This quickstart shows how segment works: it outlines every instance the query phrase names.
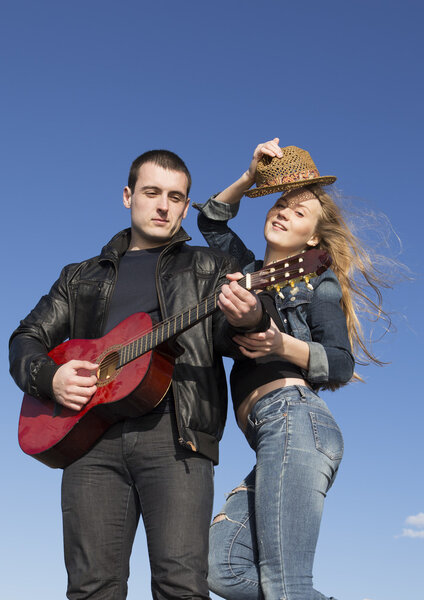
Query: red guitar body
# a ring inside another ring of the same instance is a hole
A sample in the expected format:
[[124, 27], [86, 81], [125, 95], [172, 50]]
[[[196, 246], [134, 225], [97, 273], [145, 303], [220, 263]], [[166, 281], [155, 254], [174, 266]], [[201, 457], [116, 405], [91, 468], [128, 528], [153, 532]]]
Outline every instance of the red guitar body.
[[[138, 358], [117, 369], [113, 363], [116, 351], [135, 337], [151, 330], [152, 322], [147, 313], [136, 313], [126, 319], [102, 338], [90, 340], [73, 339], [63, 343], [52, 350], [49, 355], [59, 366], [73, 359], [85, 360], [102, 365], [112, 363], [113, 370], [100, 369], [98, 377], [98, 389], [81, 411], [73, 411], [52, 401], [35, 398], [25, 393], [20, 415], [18, 436], [21, 450], [53, 468], [64, 468], [89, 450], [103, 433], [113, 424], [128, 417], [136, 417], [147, 413], [160, 402], [169, 388], [173, 372], [175, 355], [165, 347], [147, 352]], [[80, 371], [79, 375], [88, 375], [92, 373]]]

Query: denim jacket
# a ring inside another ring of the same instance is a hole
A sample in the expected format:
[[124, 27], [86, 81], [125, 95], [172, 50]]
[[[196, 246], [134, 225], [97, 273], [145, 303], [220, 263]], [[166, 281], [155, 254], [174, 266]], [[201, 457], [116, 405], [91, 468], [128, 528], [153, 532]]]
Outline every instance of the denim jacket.
[[[340, 303], [342, 296], [340, 285], [333, 270], [329, 269], [321, 275], [310, 280], [313, 289], [308, 289], [304, 282], [297, 283], [298, 291], [294, 296], [288, 285], [275, 297], [276, 309], [281, 319], [282, 329], [287, 333], [309, 344], [310, 354], [308, 369], [303, 371], [304, 378], [316, 389], [322, 387], [343, 385], [351, 379], [354, 371], [354, 361], [348, 336], [345, 316]], [[193, 204], [200, 212], [198, 216], [198, 226], [210, 247], [217, 248], [236, 258], [241, 266], [244, 274], [262, 269], [263, 262], [256, 260], [254, 254], [228, 226], [227, 221], [237, 215], [239, 203], [230, 205], [216, 201], [213, 195], [205, 204]]]

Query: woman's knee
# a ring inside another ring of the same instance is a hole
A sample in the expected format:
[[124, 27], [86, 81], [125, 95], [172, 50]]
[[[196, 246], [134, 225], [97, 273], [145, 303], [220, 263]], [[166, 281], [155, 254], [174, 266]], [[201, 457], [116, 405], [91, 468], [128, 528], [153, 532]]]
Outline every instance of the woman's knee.
[[258, 572], [254, 525], [254, 490], [243, 483], [231, 492], [224, 507], [213, 519], [210, 530], [209, 561], [209, 568], [208, 583], [212, 591], [226, 598], [237, 599], [257, 598], [258, 578]]

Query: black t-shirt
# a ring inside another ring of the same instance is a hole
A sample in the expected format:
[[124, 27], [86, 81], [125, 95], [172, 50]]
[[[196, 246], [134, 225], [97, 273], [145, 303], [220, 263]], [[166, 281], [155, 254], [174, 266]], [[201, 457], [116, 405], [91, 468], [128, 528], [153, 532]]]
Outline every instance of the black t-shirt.
[[[117, 280], [111, 298], [109, 312], [104, 334], [107, 333], [126, 318], [135, 313], [142, 312], [149, 314], [154, 321], [158, 322], [162, 320], [156, 286], [156, 269], [158, 258], [165, 246], [156, 248], [128, 251], [120, 260]], [[171, 387], [163, 400], [152, 412], [168, 412], [174, 410]]]
[[157, 293], [155, 277], [157, 261], [160, 253], [165, 247], [161, 247], [145, 250], [136, 250], [127, 252], [120, 260], [117, 280], [112, 295], [105, 331], [107, 333], [127, 317], [137, 312], [146, 312], [157, 322], [162, 320]]

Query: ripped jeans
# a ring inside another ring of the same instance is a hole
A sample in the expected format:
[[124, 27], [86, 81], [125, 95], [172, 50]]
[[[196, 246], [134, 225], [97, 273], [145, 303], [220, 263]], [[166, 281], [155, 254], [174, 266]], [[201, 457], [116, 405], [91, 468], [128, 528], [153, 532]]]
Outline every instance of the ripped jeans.
[[210, 531], [209, 586], [212, 591], [228, 600], [329, 600], [312, 587], [312, 570], [325, 496], [334, 481], [343, 452], [342, 434], [324, 401], [308, 388], [301, 386], [291, 386], [276, 390], [264, 396], [257, 402], [249, 416], [246, 436], [257, 457], [256, 466], [243, 482], [230, 494], [222, 510], [214, 520]]

